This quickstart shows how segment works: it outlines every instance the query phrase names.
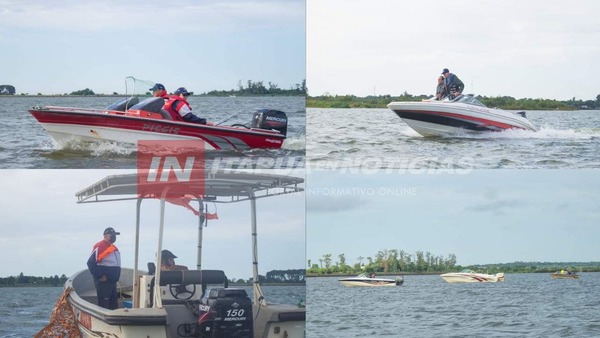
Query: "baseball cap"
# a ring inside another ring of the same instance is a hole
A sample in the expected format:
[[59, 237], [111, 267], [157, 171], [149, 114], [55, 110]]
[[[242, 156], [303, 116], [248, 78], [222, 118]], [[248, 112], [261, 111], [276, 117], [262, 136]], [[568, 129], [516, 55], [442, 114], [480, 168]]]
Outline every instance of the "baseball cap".
[[162, 250], [161, 257], [162, 259], [171, 258], [177, 258], [171, 251], [167, 250]]
[[105, 235], [107, 234], [120, 235], [120, 233], [115, 231], [112, 227], [109, 227], [105, 229], [103, 234]]
[[177, 89], [174, 94], [177, 95], [183, 94], [184, 95], [190, 95], [190, 91], [189, 93], [185, 87], [181, 87]]
[[165, 90], [165, 89], [164, 85], [160, 84], [161, 83], [156, 83], [153, 87], [148, 90], [152, 91], [161, 90]]
[[442, 74], [449, 73], [449, 70], [446, 68], [444, 68], [442, 72]]

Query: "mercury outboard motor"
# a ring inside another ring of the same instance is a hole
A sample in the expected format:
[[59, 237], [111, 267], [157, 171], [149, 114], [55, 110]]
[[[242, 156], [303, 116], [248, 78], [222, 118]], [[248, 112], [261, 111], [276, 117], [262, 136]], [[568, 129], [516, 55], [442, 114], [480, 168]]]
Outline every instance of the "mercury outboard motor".
[[199, 304], [199, 317], [197, 330], [200, 337], [223, 338], [253, 338], [253, 325], [252, 302], [244, 289], [232, 288], [217, 288], [210, 290], [208, 298], [205, 304]]
[[264, 109], [262, 109], [255, 112], [252, 122], [251, 126], [252, 128], [269, 129], [273, 129], [279, 131], [282, 135], [286, 136], [287, 132], [287, 122], [288, 120], [286, 115], [283, 111]]

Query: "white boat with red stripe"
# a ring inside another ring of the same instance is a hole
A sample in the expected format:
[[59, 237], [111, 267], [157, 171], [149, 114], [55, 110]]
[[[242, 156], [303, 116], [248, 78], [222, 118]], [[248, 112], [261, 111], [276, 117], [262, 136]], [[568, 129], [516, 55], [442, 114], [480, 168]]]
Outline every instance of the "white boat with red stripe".
[[515, 112], [494, 108], [488, 108], [474, 97], [470, 95], [462, 95], [453, 99], [435, 100], [427, 100], [420, 102], [391, 102], [387, 107], [395, 112], [407, 125], [423, 136], [459, 136], [468, 134], [515, 129], [536, 131], [534, 125], [528, 120], [524, 111]]
[[460, 272], [452, 273], [448, 273], [440, 275], [440, 277], [449, 283], [465, 283], [488, 282], [500, 282], [504, 281], [504, 273], [498, 273], [493, 275], [489, 274], [479, 273], [469, 269], [465, 269]]

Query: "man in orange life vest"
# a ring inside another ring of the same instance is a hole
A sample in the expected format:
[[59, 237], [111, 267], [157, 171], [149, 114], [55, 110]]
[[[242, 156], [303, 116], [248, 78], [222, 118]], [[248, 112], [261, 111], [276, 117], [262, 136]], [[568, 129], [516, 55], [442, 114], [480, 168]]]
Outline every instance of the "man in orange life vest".
[[108, 309], [118, 309], [117, 292], [117, 283], [120, 277], [121, 269], [121, 264], [120, 253], [114, 244], [117, 235], [121, 234], [115, 231], [111, 226], [104, 230], [104, 239], [94, 245], [92, 252], [87, 262], [88, 269], [92, 275], [97, 292], [98, 305]]
[[192, 113], [192, 109], [190, 105], [187, 100], [190, 94], [184, 87], [180, 87], [175, 91], [174, 95], [169, 96], [168, 100], [162, 108], [167, 111], [175, 121], [183, 121], [197, 123], [201, 124], [214, 125], [211, 123], [207, 123], [206, 119], [199, 117]]

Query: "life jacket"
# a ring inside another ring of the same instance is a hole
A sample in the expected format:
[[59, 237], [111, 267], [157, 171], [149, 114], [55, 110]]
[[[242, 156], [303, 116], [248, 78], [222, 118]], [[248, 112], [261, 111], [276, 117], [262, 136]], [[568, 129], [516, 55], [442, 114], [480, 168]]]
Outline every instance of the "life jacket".
[[187, 105], [190, 109], [191, 111], [191, 107], [188, 102], [183, 99], [178, 95], [171, 95], [163, 107], [163, 109], [169, 113], [173, 120], [178, 121], [183, 121], [183, 120], [182, 116], [178, 113], [179, 108], [182, 106], [179, 105], [183, 104]]

